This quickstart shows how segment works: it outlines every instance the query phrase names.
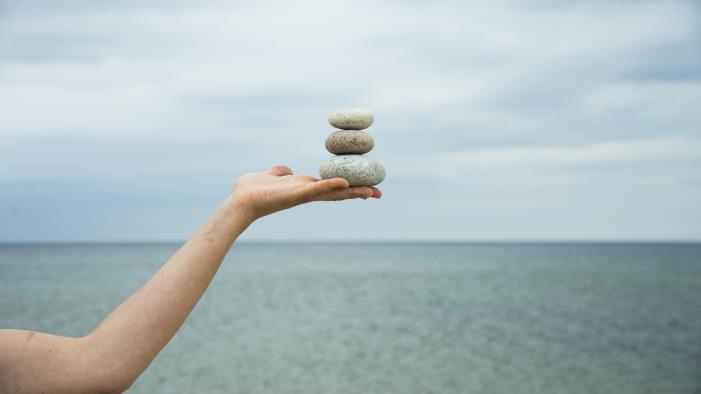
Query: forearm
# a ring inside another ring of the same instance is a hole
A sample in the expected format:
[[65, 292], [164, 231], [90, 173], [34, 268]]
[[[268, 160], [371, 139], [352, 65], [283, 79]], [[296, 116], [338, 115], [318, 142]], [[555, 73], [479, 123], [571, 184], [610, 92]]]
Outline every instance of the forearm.
[[181, 326], [205, 291], [235, 239], [253, 220], [253, 216], [231, 195], [180, 250], [164, 264], [148, 282], [120, 305], [90, 334], [81, 338], [68, 338], [17, 330], [0, 330], [0, 394], [18, 392], [32, 393], [37, 392], [76, 393], [119, 392], [125, 391], [146, 368]]
[[252, 221], [250, 214], [231, 196], [215, 212], [188, 242], [140, 289], [127, 299], [104, 320], [85, 340], [94, 362], [101, 365], [109, 365], [111, 371], [118, 371], [119, 379], [130, 382], [140, 375], [177, 331], [191, 312], [213, 278], [225, 256], [235, 239]]

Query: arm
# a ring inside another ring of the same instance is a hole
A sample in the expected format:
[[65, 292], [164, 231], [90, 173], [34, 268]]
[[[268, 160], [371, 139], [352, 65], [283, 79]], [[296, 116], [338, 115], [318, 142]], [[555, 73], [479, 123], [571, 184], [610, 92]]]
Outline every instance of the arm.
[[89, 335], [79, 338], [68, 338], [16, 330], [0, 330], [0, 393], [27, 392], [121, 392], [127, 389], [146, 368], [182, 325], [210, 283], [234, 240], [256, 219], [271, 213], [311, 201], [380, 197], [380, 190], [367, 187], [349, 187], [346, 180], [339, 178], [320, 181], [305, 175], [294, 176], [288, 167], [278, 166], [265, 173], [253, 173], [240, 178], [231, 194], [187, 243], [142, 287], [120, 305]]

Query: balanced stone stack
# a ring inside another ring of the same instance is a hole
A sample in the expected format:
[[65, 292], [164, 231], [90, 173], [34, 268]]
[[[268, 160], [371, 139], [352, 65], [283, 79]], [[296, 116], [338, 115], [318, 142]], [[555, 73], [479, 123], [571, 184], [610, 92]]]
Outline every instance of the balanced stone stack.
[[320, 175], [322, 179], [326, 179], [338, 177], [345, 178], [351, 186], [373, 186], [382, 182], [385, 177], [385, 169], [378, 161], [365, 155], [374, 148], [374, 140], [367, 132], [363, 131], [371, 126], [374, 120], [373, 114], [368, 109], [354, 108], [336, 110], [329, 118], [329, 123], [334, 127], [340, 129], [327, 137], [325, 144], [328, 151], [336, 156], [330, 158], [320, 167]]

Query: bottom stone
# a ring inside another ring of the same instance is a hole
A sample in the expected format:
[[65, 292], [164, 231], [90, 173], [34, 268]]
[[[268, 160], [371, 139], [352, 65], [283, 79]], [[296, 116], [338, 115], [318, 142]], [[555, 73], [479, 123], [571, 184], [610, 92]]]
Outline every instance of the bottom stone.
[[385, 169], [378, 161], [368, 156], [362, 155], [338, 155], [330, 158], [320, 167], [320, 175], [322, 179], [327, 179], [336, 177], [340, 177], [348, 180], [350, 186], [373, 186], [382, 182], [385, 177]]

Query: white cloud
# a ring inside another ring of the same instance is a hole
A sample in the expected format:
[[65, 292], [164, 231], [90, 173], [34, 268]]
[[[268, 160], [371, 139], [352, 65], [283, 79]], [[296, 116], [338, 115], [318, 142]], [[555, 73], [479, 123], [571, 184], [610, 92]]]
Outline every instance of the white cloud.
[[657, 162], [691, 160], [701, 162], [701, 142], [681, 136], [673, 136], [631, 141], [619, 141], [603, 142], [581, 146], [547, 146], [492, 148], [471, 150], [439, 154], [435, 157], [444, 165], [455, 168], [456, 170], [505, 169], [520, 171], [534, 168], [572, 166], [630, 162]]
[[[595, 187], [592, 179], [616, 173], [615, 179], [595, 184], [599, 193], [623, 202], [634, 179], [638, 188], [665, 186], [670, 194], [658, 196], [657, 212], [663, 217], [668, 205], [691, 210], [677, 200], [700, 195], [698, 178], [701, 113], [696, 109], [701, 99], [701, 18], [698, 4], [691, 1], [607, 1], [377, 2], [271, 1], [246, 3], [222, 1], [186, 2], [103, 2], [75, 1], [12, 2], [0, 16], [0, 189], [13, 182], [73, 179], [77, 189], [99, 178], [155, 180], [176, 184], [186, 176], [195, 190], [217, 179], [282, 161], [312, 174], [327, 154], [323, 149], [328, 112], [343, 106], [369, 106], [376, 114], [374, 155], [387, 166], [385, 208], [397, 215], [392, 227], [450, 229], [431, 221], [422, 184], [430, 185], [441, 211], [468, 212], [464, 198], [479, 186], [486, 191], [470, 204], [508, 212], [522, 211], [517, 203], [505, 207], [513, 194], [533, 186]], [[422, 223], [414, 224], [405, 211], [427, 212]], [[496, 183], [514, 189], [512, 194], [492, 196]], [[365, 227], [348, 227], [349, 233], [366, 234]], [[550, 197], [555, 200], [565, 192], [553, 188]], [[170, 194], [174, 205], [187, 203]]]
[[[583, 107], [594, 115], [600, 115], [611, 112], [619, 113], [631, 110], [638, 111], [642, 116], [652, 119], [663, 119], [673, 122], [681, 119], [686, 121], [690, 117], [698, 121], [694, 126], [701, 124], [701, 117], [697, 110], [701, 101], [701, 81], [652, 81], [642, 83], [626, 82], [610, 83], [594, 88], [583, 97]], [[699, 127], [692, 127], [687, 131], [698, 131]]]
[[[527, 7], [518, 2], [413, 4], [387, 3], [333, 3], [316, 1], [291, 3], [277, 1], [254, 5], [208, 2], [196, 6], [100, 8], [73, 5], [64, 12], [7, 14], [1, 28], [0, 49], [7, 49], [0, 76], [0, 109], [3, 120], [0, 135], [54, 132], [118, 137], [182, 124], [181, 117], [195, 116], [202, 108], [178, 106], [174, 101], [193, 96], [223, 95], [250, 96], [333, 97], [340, 103], [361, 101], [381, 111], [411, 112], [459, 125], [466, 110], [475, 118], [496, 118], [488, 123], [491, 128], [510, 122], [532, 123], [534, 118], [551, 116], [543, 109], [523, 115], [510, 110], [515, 106], [560, 105], [572, 99], [576, 110], [602, 112], [598, 98], [610, 89], [608, 78], [637, 66], [640, 50], [686, 42], [699, 29], [696, 8], [683, 2], [609, 3], [582, 3], [567, 7]], [[696, 101], [696, 94], [678, 96], [668, 91], [684, 107]], [[26, 52], [39, 60], [23, 59]], [[223, 110], [213, 116], [226, 117]]]

